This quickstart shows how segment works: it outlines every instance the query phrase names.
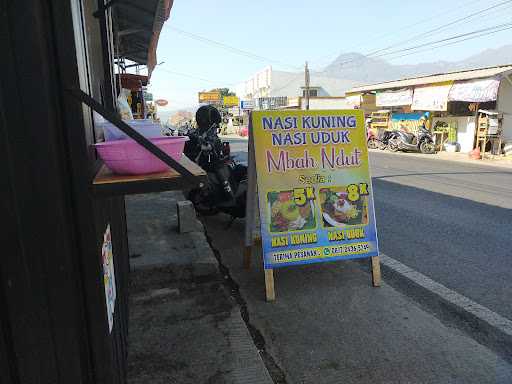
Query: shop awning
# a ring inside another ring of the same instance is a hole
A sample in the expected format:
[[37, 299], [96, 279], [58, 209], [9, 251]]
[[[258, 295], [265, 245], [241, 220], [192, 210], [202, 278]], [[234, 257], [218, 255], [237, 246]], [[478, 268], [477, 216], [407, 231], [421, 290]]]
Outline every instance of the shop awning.
[[120, 79], [120, 81], [122, 88], [129, 89], [133, 91], [140, 91], [143, 86], [148, 86], [148, 76], [126, 73], [125, 73], [115, 75]]
[[461, 82], [456, 82], [452, 87], [449, 93], [448, 98], [449, 101], [479, 102], [484, 102], [495, 101], [497, 98], [500, 81], [498, 78], [492, 78], [488, 79], [484, 79]]
[[380, 92], [376, 92], [376, 106], [388, 107], [391, 106], [400, 106], [411, 105], [413, 101], [413, 89], [404, 89], [403, 90]]
[[118, 46], [115, 53], [117, 57], [123, 57], [139, 64], [147, 65], [149, 76], [156, 63], [156, 52], [159, 36], [164, 23], [169, 17], [171, 8], [173, 4], [173, 0], [118, 0], [113, 8], [115, 28], [118, 39]]
[[405, 88], [416, 86], [420, 86], [440, 83], [448, 81], [460, 81], [489, 78], [501, 75], [502, 76], [512, 73], [512, 65], [502, 65], [493, 67], [473, 69], [453, 72], [408, 78], [400, 80], [390, 81], [374, 84], [361, 86], [350, 89], [345, 93], [367, 92], [392, 89]]
[[448, 95], [453, 83], [450, 81], [435, 85], [418, 87], [414, 89], [413, 101], [411, 107], [412, 110], [432, 111], [446, 111], [447, 109]]
[[393, 113], [391, 117], [392, 121], [414, 121], [419, 120], [423, 115], [424, 117], [424, 113], [419, 112], [421, 113], [415, 112], [417, 113]]

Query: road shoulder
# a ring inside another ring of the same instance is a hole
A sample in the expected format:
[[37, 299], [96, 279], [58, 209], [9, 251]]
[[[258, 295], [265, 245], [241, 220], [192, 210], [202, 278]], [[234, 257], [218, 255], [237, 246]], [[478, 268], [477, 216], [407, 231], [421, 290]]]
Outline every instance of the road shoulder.
[[493, 351], [477, 342], [461, 331], [445, 323], [421, 307], [413, 300], [387, 284], [379, 288], [371, 287], [369, 274], [362, 270], [357, 262], [337, 262], [281, 269], [274, 271], [277, 297], [276, 303], [265, 303], [261, 254], [256, 246], [252, 269], [248, 271], [242, 268], [243, 227], [229, 234], [229, 240], [220, 228], [227, 219], [219, 216], [206, 220], [209, 235], [234, 279], [239, 284], [241, 293], [247, 303], [251, 326], [259, 330], [264, 338], [266, 349], [284, 373], [288, 383], [365, 383], [369, 382], [390, 383], [404, 382], [411, 383], [429, 382], [442, 383], [507, 383], [512, 375], [512, 366]]
[[385, 155], [403, 157], [405, 162], [410, 157], [422, 159], [439, 161], [460, 163], [464, 163], [470, 165], [489, 167], [503, 168], [512, 170], [512, 159], [508, 158], [474, 160], [469, 157], [469, 154], [463, 153], [459, 153], [439, 152], [435, 154], [426, 154], [411, 152], [393, 152], [376, 149], [369, 149], [369, 153], [377, 153]]

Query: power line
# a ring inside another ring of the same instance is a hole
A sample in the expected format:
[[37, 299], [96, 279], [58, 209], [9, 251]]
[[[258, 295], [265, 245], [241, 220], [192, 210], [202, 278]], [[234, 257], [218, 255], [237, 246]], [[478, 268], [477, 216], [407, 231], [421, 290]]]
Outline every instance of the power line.
[[[415, 46], [389, 52], [381, 53], [380, 55], [376, 55], [372, 57], [366, 57], [363, 59], [357, 60], [353, 60], [350, 62], [356, 62], [364, 60], [368, 60], [372, 59], [409, 51], [428, 46], [433, 45], [447, 41], [460, 39], [460, 38], [479, 34], [483, 32], [491, 31], [498, 32], [509, 29], [510, 28], [499, 29], [505, 27], [512, 25], [512, 23], [506, 23], [498, 25], [457, 35], [442, 39], [441, 40], [433, 41]], [[462, 39], [455, 42], [456, 43], [469, 40], [472, 38], [467, 39]], [[357, 66], [346, 67], [343, 69], [351, 69], [359, 67]], [[493, 33], [488, 33], [481, 35], [484, 36]], [[473, 36], [475, 38], [480, 36]]]
[[[456, 7], [449, 9], [439, 13], [437, 13], [425, 19], [420, 20], [414, 23], [404, 26], [389, 33], [382, 35], [383, 34], [375, 35], [371, 40], [367, 40], [366, 42], [371, 41], [372, 43], [376, 41], [381, 40], [386, 37], [395, 35], [399, 32], [407, 30], [413, 27], [417, 27], [419, 25], [435, 19], [442, 15], [444, 16], [449, 13], [453, 13], [453, 11], [460, 10], [462, 3]], [[475, 0], [463, 5], [466, 7], [482, 1], [483, 0]], [[324, 59], [332, 56], [332, 54], [324, 56], [318, 59], [312, 61], [317, 63]], [[361, 46], [365, 44], [365, 42], [361, 42], [361, 43], [351, 46], [355, 48]]]
[[419, 34], [405, 40], [390, 45], [384, 48], [379, 49], [365, 54], [365, 58], [359, 58], [345, 61], [338, 64], [341, 65], [364, 60], [376, 55], [375, 54], [383, 52], [395, 47], [402, 45], [415, 40], [419, 38], [428, 36], [438, 32], [460, 22], [481, 14], [493, 9], [497, 8], [505, 4], [512, 2], [512, 0], [506, 0], [487, 8], [474, 12], [469, 15], [459, 18], [448, 23], [442, 25], [435, 28]]
[[[510, 26], [496, 30], [493, 30], [489, 32], [483, 33], [478, 34], [480, 35], [469, 37], [455, 41], [452, 41], [446, 44], [442, 44], [434, 47], [413, 52], [409, 52], [405, 54], [389, 58], [388, 60], [392, 60], [407, 56], [424, 52], [430, 51], [441, 48], [447, 46], [458, 44], [465, 41], [471, 40], [489, 35], [495, 34], [507, 30], [512, 29], [512, 24], [503, 24], [506, 25], [510, 25]], [[346, 67], [345, 69], [352, 69], [359, 68], [359, 66], [355, 65], [350, 67]]]
[[[402, 32], [403, 31], [412, 28], [430, 21], [438, 19], [439, 16], [445, 16], [450, 13], [452, 13], [457, 10], [461, 11], [460, 10], [463, 5], [460, 4], [455, 7], [435, 14], [427, 18], [400, 28], [398, 31]], [[382, 35], [375, 36], [375, 39], [373, 39], [372, 42], [376, 39], [379, 40], [386, 37], [395, 35], [398, 30], [394, 30], [393, 32]], [[477, 1], [472, 1], [468, 3], [464, 4], [465, 7], [471, 6], [471, 5], [482, 2], [482, 0], [475, 0]]]
[[497, 8], [505, 4], [512, 2], [512, 0], [507, 0], [502, 2], [470, 14], [466, 16], [457, 19], [425, 32], [421, 33], [401, 42], [393, 44], [389, 46], [373, 52], [368, 55], [372, 55], [384, 51], [397, 46], [405, 44], [405, 43], [413, 41], [421, 37], [426, 37], [452, 26], [461, 22], [469, 19], [473, 17], [489, 11], [490, 10]]
[[379, 55], [373, 56], [373, 58], [376, 58], [402, 52], [404, 52], [431, 45], [447, 41], [459, 39], [459, 38], [474, 35], [480, 33], [494, 30], [512, 25], [512, 23], [506, 23], [497, 25], [490, 27], [461, 34], [460, 34], [439, 40], [426, 43], [394, 51], [383, 53]]
[[180, 34], [204, 43], [216, 46], [236, 54], [249, 58], [256, 60], [263, 61], [267, 63], [270, 62], [283, 65], [296, 69], [300, 69], [300, 67], [293, 65], [285, 63], [281, 61], [263, 56], [244, 50], [222, 43], [218, 41], [195, 34], [173, 26], [168, 26], [168, 28]]
[[511, 26], [497, 30], [491, 31], [492, 32], [483, 33], [479, 35], [470, 37], [456, 41], [430, 48], [425, 50], [421, 50], [416, 52], [410, 52], [406, 54], [389, 58], [388, 59], [388, 60], [392, 60], [410, 55], [434, 50], [439, 48], [456, 44], [469, 40], [470, 40], [498, 33], [507, 30], [512, 29], [512, 24], [508, 24]]

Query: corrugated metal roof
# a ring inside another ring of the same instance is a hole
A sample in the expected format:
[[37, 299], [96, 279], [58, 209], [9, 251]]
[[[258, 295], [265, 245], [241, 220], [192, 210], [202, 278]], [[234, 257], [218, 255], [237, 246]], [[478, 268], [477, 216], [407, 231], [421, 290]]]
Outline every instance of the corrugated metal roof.
[[431, 84], [452, 81], [466, 80], [491, 77], [512, 71], [512, 64], [508, 65], [460, 71], [441, 74], [436, 74], [405, 79], [355, 87], [347, 91], [346, 93], [351, 93], [389, 89]]
[[164, 23], [169, 17], [170, 10], [173, 4], [173, 0], [123, 0], [116, 3], [114, 9], [114, 17], [115, 29], [118, 34], [119, 44], [115, 53], [117, 57], [124, 57], [134, 62], [141, 64], [147, 64], [150, 71], [156, 63], [156, 48], [160, 32]]

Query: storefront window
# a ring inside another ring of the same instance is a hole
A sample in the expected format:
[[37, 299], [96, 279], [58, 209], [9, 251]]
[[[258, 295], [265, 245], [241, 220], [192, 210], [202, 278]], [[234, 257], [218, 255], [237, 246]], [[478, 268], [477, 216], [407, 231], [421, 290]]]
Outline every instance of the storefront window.
[[[474, 116], [476, 112], [476, 103], [465, 102], [461, 101], [450, 101], [448, 104], [448, 115], [455, 116]], [[492, 110], [496, 109], [496, 101], [492, 101], [490, 102], [478, 103], [478, 109]]]

